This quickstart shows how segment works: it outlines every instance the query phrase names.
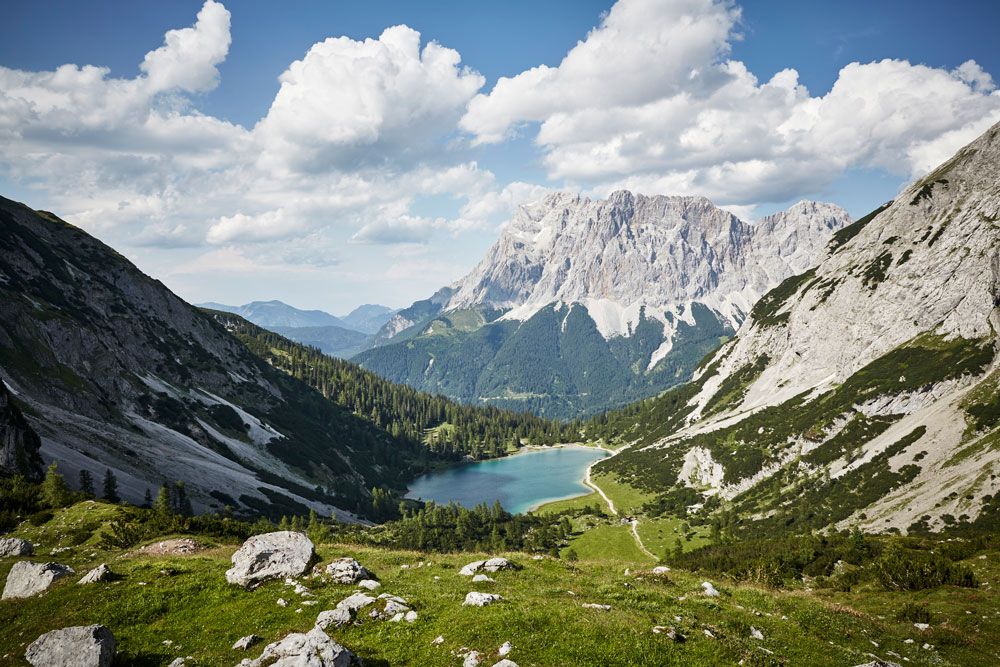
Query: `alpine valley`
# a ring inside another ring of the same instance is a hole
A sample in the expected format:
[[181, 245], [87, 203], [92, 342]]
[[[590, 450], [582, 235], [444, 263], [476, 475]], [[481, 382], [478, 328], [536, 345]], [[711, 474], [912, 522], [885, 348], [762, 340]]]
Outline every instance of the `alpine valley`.
[[[0, 663], [15, 665], [296, 665], [342, 667], [360, 664], [518, 667], [524, 665], [992, 666], [1000, 660], [1000, 135], [999, 123], [889, 202], [855, 222], [835, 205], [805, 202], [749, 225], [703, 198], [615, 193], [602, 202], [562, 193], [520, 207], [484, 260], [467, 277], [396, 313], [375, 307], [345, 319], [271, 303], [191, 306], [104, 243], [48, 212], [0, 198], [0, 575]], [[417, 476], [473, 471], [513, 460], [529, 468], [559, 445], [610, 450], [578, 475], [591, 491], [513, 515], [498, 502], [466, 507], [406, 497]], [[357, 365], [282, 335], [330, 326], [372, 337]]]

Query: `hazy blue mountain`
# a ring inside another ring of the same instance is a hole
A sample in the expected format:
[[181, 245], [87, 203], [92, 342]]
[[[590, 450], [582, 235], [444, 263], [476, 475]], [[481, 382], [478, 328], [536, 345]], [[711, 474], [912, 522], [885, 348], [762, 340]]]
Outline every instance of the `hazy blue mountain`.
[[394, 309], [378, 304], [363, 304], [340, 318], [346, 327], [367, 334], [375, 334], [391, 319], [398, 309]]
[[278, 300], [256, 301], [239, 306], [234, 306], [211, 302], [196, 304], [200, 307], [238, 314], [254, 324], [270, 329], [274, 327], [314, 327], [333, 326], [358, 330], [348, 325], [339, 318], [324, 311], [299, 309]]
[[295, 327], [271, 326], [266, 328], [296, 342], [316, 348], [327, 354], [347, 359], [369, 348], [373, 336], [362, 332], [337, 326]]

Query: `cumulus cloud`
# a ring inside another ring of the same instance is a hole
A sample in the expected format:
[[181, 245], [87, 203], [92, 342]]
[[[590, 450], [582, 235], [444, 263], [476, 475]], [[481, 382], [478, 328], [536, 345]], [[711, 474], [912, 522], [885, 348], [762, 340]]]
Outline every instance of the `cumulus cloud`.
[[724, 0], [620, 0], [594, 30], [571, 50], [557, 67], [538, 67], [498, 81], [492, 91], [475, 96], [460, 124], [479, 144], [501, 141], [526, 124], [537, 128], [533, 139], [541, 149], [549, 177], [602, 193], [624, 186], [652, 193], [704, 194], [724, 204], [742, 205], [788, 199], [821, 188], [850, 168], [876, 167], [907, 175], [917, 174], [953, 152], [998, 116], [1000, 100], [991, 76], [971, 59], [952, 71], [896, 60], [850, 64], [842, 69], [830, 92], [815, 97], [799, 81], [795, 69], [785, 69], [762, 83], [740, 62], [728, 59], [731, 42], [739, 38], [740, 8]]

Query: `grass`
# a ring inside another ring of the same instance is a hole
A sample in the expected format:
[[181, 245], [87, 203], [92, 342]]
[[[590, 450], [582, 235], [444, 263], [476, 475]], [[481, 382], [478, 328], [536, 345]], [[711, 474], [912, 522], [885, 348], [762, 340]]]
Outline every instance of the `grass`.
[[707, 526], [690, 526], [686, 534], [682, 527], [685, 521], [672, 517], [651, 519], [643, 518], [639, 520], [637, 531], [645, 547], [650, 551], [662, 557], [673, 552], [677, 540], [681, 539], [682, 551], [690, 551], [710, 543], [710, 532]]
[[639, 513], [643, 505], [654, 498], [655, 494], [648, 493], [621, 481], [619, 477], [613, 473], [601, 473], [594, 471], [591, 477], [592, 481], [604, 491], [614, 504], [620, 515], [629, 515]]
[[572, 498], [554, 501], [546, 503], [535, 509], [533, 513], [540, 514], [557, 514], [564, 511], [582, 509], [595, 506], [599, 508], [603, 511], [607, 511], [607, 506], [603, 499], [595, 492], [590, 493]]
[[[937, 588], [913, 594], [870, 591], [769, 591], [710, 577], [723, 596], [709, 599], [699, 592], [706, 577], [674, 569], [667, 577], [650, 575], [647, 561], [635, 554], [628, 526], [601, 524], [573, 541], [581, 560], [533, 559], [524, 554], [505, 554], [524, 567], [520, 571], [496, 573], [494, 584], [478, 584], [477, 588], [502, 594], [506, 601], [488, 608], [462, 608], [461, 601], [473, 586], [456, 572], [464, 564], [489, 554], [428, 554], [326, 543], [316, 547], [323, 563], [340, 556], [355, 556], [381, 579], [382, 590], [407, 598], [420, 615], [414, 625], [370, 621], [329, 632], [333, 637], [363, 657], [368, 665], [457, 665], [460, 646], [486, 653], [485, 665], [496, 661], [496, 649], [507, 640], [515, 646], [511, 657], [521, 665], [721, 665], [725, 664], [838, 666], [869, 662], [871, 655], [915, 665], [996, 665], [1000, 643], [1000, 606], [994, 590], [1000, 583], [1000, 552], [969, 560], [983, 586], [978, 589]], [[180, 656], [193, 656], [193, 666], [232, 665], [245, 655], [229, 649], [237, 638], [254, 632], [270, 643], [290, 632], [309, 630], [320, 610], [331, 608], [353, 588], [305, 579], [319, 604], [307, 607], [283, 582], [271, 582], [251, 592], [227, 584], [223, 578], [236, 544], [220, 544], [193, 556], [154, 557], [102, 550], [92, 541], [52, 557], [48, 552], [65, 541], [72, 527], [100, 525], [102, 507], [79, 505], [61, 512], [40, 528], [23, 525], [14, 534], [35, 536], [43, 541], [35, 560], [57, 560], [71, 565], [80, 573], [103, 561], [123, 577], [119, 581], [78, 587], [72, 579], [59, 581], [44, 594], [26, 600], [0, 601], [0, 665], [23, 665], [24, 647], [45, 631], [69, 625], [103, 623], [111, 628], [119, 643], [119, 665], [163, 665]], [[897, 615], [908, 601], [927, 607], [933, 627], [924, 633]], [[674, 626], [688, 639], [679, 644], [651, 631], [654, 625]], [[589, 602], [612, 605], [610, 612], [581, 607]], [[15, 559], [2, 559], [0, 574], [4, 578]], [[751, 625], [764, 633], [762, 642], [749, 637]], [[276, 605], [279, 596], [292, 602], [287, 608]], [[439, 634], [445, 641], [438, 647], [431, 643]], [[263, 644], [258, 644], [248, 654], [258, 656]]]

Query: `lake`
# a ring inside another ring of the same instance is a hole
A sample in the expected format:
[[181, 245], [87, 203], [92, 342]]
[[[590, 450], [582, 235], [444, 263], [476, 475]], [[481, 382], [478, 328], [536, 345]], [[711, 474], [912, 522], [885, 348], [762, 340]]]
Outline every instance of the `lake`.
[[483, 502], [491, 505], [498, 500], [507, 511], [515, 514], [525, 512], [545, 502], [582, 495], [592, 490], [583, 483], [587, 466], [609, 455], [605, 450], [589, 447], [559, 447], [527, 450], [504, 458], [466, 464], [421, 476], [410, 485], [407, 497], [444, 504], [452, 501], [470, 509]]

